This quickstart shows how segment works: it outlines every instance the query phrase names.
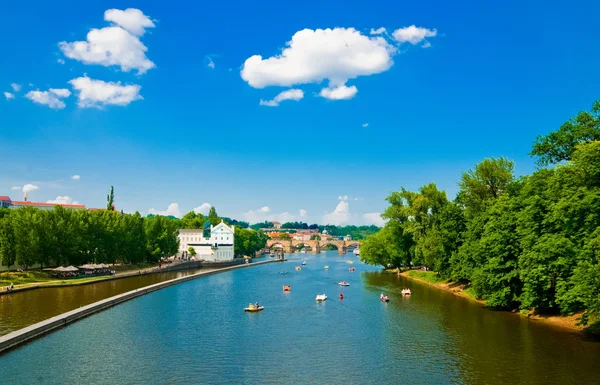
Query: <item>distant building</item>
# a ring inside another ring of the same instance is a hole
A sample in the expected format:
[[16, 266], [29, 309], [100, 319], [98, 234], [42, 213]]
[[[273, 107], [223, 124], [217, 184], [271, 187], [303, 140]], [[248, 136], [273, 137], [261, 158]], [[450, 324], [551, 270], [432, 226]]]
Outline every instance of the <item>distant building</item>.
[[57, 205], [65, 208], [74, 209], [86, 209], [86, 206], [81, 204], [50, 203], [44, 202], [32, 202], [27, 200], [27, 196], [25, 193], [23, 201], [13, 201], [7, 196], [0, 196], [0, 207], [6, 208], [17, 209], [23, 207], [34, 207], [40, 209], [51, 210]]
[[343, 237], [343, 240], [346, 241], [351, 241], [352, 239], [353, 238], [349, 235], [347, 235]]
[[279, 222], [275, 221], [276, 222], [272, 222], [274, 228], [277, 229], [281, 229], [281, 225], [283, 225]]
[[215, 262], [233, 261], [234, 257], [234, 226], [229, 226], [222, 222], [215, 226], [210, 225], [210, 229], [209, 236], [205, 238], [205, 234], [204, 229], [180, 229], [178, 237], [180, 242], [179, 250], [181, 254], [188, 253], [189, 248], [193, 247], [196, 252], [196, 259]]

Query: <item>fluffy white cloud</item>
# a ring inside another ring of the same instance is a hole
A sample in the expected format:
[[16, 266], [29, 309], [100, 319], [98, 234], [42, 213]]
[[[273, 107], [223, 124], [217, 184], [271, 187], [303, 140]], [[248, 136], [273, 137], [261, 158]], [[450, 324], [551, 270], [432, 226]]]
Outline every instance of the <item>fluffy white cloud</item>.
[[307, 211], [304, 209], [300, 209], [299, 211], [300, 217], [305, 217], [307, 215]]
[[73, 200], [71, 197], [67, 196], [57, 196], [57, 198], [53, 200], [48, 200], [47, 203], [60, 204], [79, 204], [79, 202]]
[[418, 27], [411, 25], [411, 26], [395, 30], [392, 34], [395, 40], [401, 43], [407, 42], [415, 45], [421, 42], [427, 37], [434, 37], [438, 34], [436, 29], [431, 30], [426, 28]]
[[39, 189], [39, 187], [35, 185], [31, 184], [27, 184], [23, 186], [22, 189], [23, 192], [31, 192]]
[[9, 92], [4, 92], [4, 97], [5, 95], [6, 100], [14, 99], [15, 95]]
[[65, 61], [64, 60], [59, 58], [58, 60], [57, 58], [57, 63], [61, 64], [61, 65], [65, 64]]
[[80, 175], [73, 175], [71, 178], [71, 179], [76, 180], [80, 180]]
[[11, 190], [15, 191], [19, 191], [22, 190], [22, 186], [13, 186], [12, 185]]
[[336, 28], [332, 29], [306, 29], [296, 32], [279, 55], [264, 59], [259, 55], [252, 56], [245, 61], [240, 76], [251, 86], [255, 88], [263, 88], [269, 86], [292, 86], [298, 84], [318, 83], [327, 79], [332, 90], [344, 85], [348, 80], [361, 76], [367, 76], [387, 71], [393, 64], [392, 56], [397, 49], [381, 36], [369, 37], [352, 28]]
[[330, 213], [326, 213], [323, 217], [323, 224], [340, 225], [344, 225], [349, 222], [351, 217], [349, 203], [345, 200], [340, 200], [334, 211]]
[[198, 214], [199, 213], [204, 215], [208, 215], [208, 213], [211, 207], [212, 207], [211, 204], [205, 202], [199, 206], [193, 209], [194, 212]]
[[380, 35], [386, 32], [386, 28], [382, 27], [381, 27], [377, 29], [373, 29], [373, 27], [370, 32], [371, 35]]
[[181, 213], [179, 206], [177, 203], [171, 203], [166, 210], [162, 211], [155, 210], [154, 208], [150, 208], [148, 211], [149, 214], [167, 216], [171, 215], [179, 218], [182, 216]]
[[363, 123], [362, 126], [364, 128], [368, 127], [369, 125], [369, 123]]
[[207, 56], [208, 62], [207, 66], [211, 68], [212, 69], [216, 68], [215, 67], [215, 64], [211, 57], [209, 56]]
[[271, 213], [269, 206], [265, 206], [259, 209], [248, 211], [242, 214], [244, 220], [252, 224], [267, 221], [271, 222], [276, 221], [283, 223], [297, 220], [296, 216], [288, 212], [276, 213]]
[[345, 201], [347, 201], [349, 199], [348, 195], [340, 195], [339, 197], [338, 195], [338, 200]]
[[348, 87], [344, 85], [342, 85], [335, 87], [327, 87], [322, 89], [319, 95], [322, 97], [332, 100], [341, 100], [350, 99], [354, 97], [358, 91], [356, 87], [352, 86]]
[[269, 106], [273, 107], [278, 106], [280, 102], [287, 100], [292, 100], [297, 101], [301, 100], [304, 96], [304, 92], [299, 89], [291, 89], [282, 92], [275, 96], [275, 98], [271, 100], [266, 100], [260, 99], [260, 105]]
[[154, 28], [155, 25], [149, 17], [143, 14], [139, 9], [129, 8], [125, 10], [112, 9], [105, 11], [104, 18], [107, 21], [112, 22], [133, 34], [140, 36], [146, 32], [146, 28]]
[[88, 32], [86, 41], [60, 42], [59, 47], [66, 57], [88, 64], [96, 64], [104, 66], [120, 66], [121, 70], [127, 72], [135, 68], [140, 75], [155, 67], [154, 63], [146, 57], [147, 48], [138, 38], [145, 32], [145, 28], [155, 27], [152, 21], [137, 9], [128, 9], [124, 11], [112, 9], [105, 12], [105, 20], [112, 22], [116, 25], [98, 29], [92, 29]]
[[431, 43], [429, 41], [425, 41], [421, 47], [423, 48], [427, 48], [431, 47]]
[[381, 218], [381, 213], [373, 212], [375, 213], [367, 213], [363, 215], [364, 220], [366, 224], [372, 224], [377, 226], [382, 227], [386, 224], [383, 218]]
[[136, 100], [144, 99], [139, 93], [141, 88], [139, 85], [123, 85], [119, 82], [106, 82], [99, 80], [91, 79], [86, 76], [74, 79], [69, 82], [78, 93], [78, 106], [82, 108], [94, 107], [99, 108], [109, 105], [115, 105], [124, 106]]
[[33, 91], [29, 91], [25, 96], [27, 98], [38, 104], [46, 105], [53, 109], [62, 109], [66, 107], [65, 103], [61, 99], [69, 97], [72, 93], [67, 89], [55, 89], [51, 88], [47, 91], [41, 91], [37, 90]]
[[11, 85], [12, 89], [16, 92], [19, 92], [20, 91], [22, 87], [21, 85], [16, 83], [12, 83]]

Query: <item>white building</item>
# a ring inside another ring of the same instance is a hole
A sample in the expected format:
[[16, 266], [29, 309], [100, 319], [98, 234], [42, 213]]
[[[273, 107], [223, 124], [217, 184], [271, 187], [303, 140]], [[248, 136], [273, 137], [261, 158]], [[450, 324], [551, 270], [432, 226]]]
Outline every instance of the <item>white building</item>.
[[180, 229], [178, 237], [180, 242], [179, 250], [181, 254], [188, 252], [189, 247], [193, 247], [196, 252], [195, 259], [200, 260], [217, 262], [232, 261], [234, 258], [234, 226], [228, 226], [223, 222], [215, 226], [210, 225], [210, 238], [204, 238], [204, 229]]

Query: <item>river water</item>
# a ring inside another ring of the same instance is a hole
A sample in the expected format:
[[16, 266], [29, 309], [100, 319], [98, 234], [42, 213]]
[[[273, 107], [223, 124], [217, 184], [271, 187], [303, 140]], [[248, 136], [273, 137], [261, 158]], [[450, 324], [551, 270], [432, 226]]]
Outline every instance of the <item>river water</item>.
[[[600, 379], [600, 343], [586, 340], [581, 336], [502, 312], [494, 312], [444, 291], [363, 265], [351, 254], [339, 256], [333, 251], [317, 255], [288, 255], [291, 261], [218, 274], [169, 287], [111, 308], [0, 356], [0, 383], [15, 384], [290, 384], [598, 384]], [[262, 313], [244, 313], [243, 308], [256, 300], [266, 307]], [[315, 303], [317, 293], [326, 293], [330, 298], [324, 303]], [[410, 298], [402, 298], [402, 287], [411, 287], [413, 294]], [[377, 298], [382, 291], [389, 295], [390, 303], [382, 303]], [[293, 269], [305, 257], [308, 263], [299, 272]], [[352, 286], [342, 288], [335, 283], [346, 279]], [[290, 294], [281, 291], [284, 284], [292, 285]], [[357, 267], [355, 272], [347, 271], [350, 266]], [[284, 268], [289, 274], [279, 275]]]

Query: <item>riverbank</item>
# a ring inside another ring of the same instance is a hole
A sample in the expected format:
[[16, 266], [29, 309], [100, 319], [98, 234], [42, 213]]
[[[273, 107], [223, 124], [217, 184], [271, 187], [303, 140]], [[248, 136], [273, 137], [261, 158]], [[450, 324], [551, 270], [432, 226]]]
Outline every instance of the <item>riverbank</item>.
[[[183, 262], [168, 264], [164, 264], [160, 266], [142, 265], [127, 266], [125, 269], [119, 270], [113, 275], [95, 276], [82, 278], [64, 279], [58, 279], [47, 276], [47, 273], [34, 271], [19, 273], [9, 273], [15, 275], [19, 274], [23, 275], [23, 279], [29, 282], [14, 285], [14, 289], [9, 292], [0, 284], [1, 291], [0, 296], [22, 291], [44, 288], [78, 286], [112, 280], [127, 278], [134, 276], [162, 273], [179, 270], [218, 267], [225, 267], [244, 263], [241, 259], [230, 262], [213, 263], [196, 261], [190, 262]], [[5, 283], [8, 281], [0, 280]], [[8, 286], [7, 282], [4, 286]], [[4, 275], [8, 273], [1, 273]]]
[[[404, 277], [433, 286], [439, 289], [447, 291], [457, 296], [462, 297], [485, 306], [485, 301], [476, 298], [473, 289], [463, 284], [446, 280], [439, 277], [437, 273], [429, 271], [406, 270], [400, 273]], [[510, 313], [539, 322], [543, 322], [550, 325], [579, 333], [583, 333], [588, 329], [584, 326], [578, 325], [581, 314], [577, 314], [570, 316], [554, 316], [533, 314], [533, 312], [525, 314], [514, 311]]]
[[158, 290], [195, 279], [223, 272], [266, 264], [285, 261], [278, 259], [239, 265], [217, 268], [147, 286], [133, 290], [95, 302], [50, 318], [15, 331], [0, 337], [0, 354], [8, 350], [60, 328], [80, 319], [107, 309], [116, 305]]

